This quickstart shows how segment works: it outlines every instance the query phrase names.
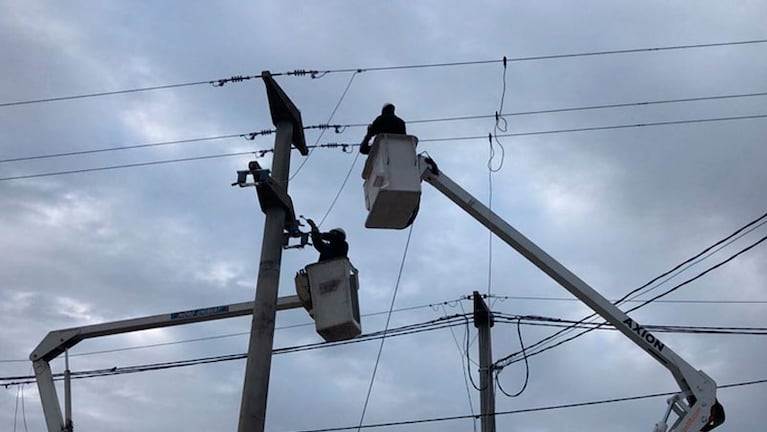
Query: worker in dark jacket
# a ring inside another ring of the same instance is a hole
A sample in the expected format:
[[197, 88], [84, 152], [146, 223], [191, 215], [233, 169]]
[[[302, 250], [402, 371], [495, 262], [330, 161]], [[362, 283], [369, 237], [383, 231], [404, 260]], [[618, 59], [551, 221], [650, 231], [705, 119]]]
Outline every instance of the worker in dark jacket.
[[312, 219], [308, 219], [307, 222], [311, 227], [311, 236], [313, 245], [320, 254], [318, 262], [328, 261], [333, 259], [347, 257], [349, 245], [346, 241], [346, 235], [344, 230], [340, 228], [335, 228], [325, 233], [321, 233]]
[[368, 127], [367, 133], [360, 146], [360, 153], [368, 155], [371, 148], [368, 141], [374, 136], [381, 133], [406, 134], [406, 126], [404, 121], [395, 115], [395, 105], [388, 103], [383, 106], [381, 115], [378, 116]]

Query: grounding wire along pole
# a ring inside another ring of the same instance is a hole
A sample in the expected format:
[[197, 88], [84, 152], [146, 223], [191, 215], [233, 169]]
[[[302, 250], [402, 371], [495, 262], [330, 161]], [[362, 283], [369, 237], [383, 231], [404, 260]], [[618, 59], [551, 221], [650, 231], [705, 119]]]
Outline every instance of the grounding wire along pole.
[[[286, 216], [286, 208], [276, 205], [263, 209], [266, 215], [254, 305], [238, 427], [238, 432], [264, 432], [265, 426], [268, 390], [270, 375], [280, 271]], [[300, 113], [292, 102], [272, 78], [268, 71], [264, 71], [261, 75], [266, 87], [272, 121], [276, 128], [276, 133], [271, 173], [271, 178], [287, 192], [290, 163], [291, 143], [295, 145], [304, 156], [307, 152]]]

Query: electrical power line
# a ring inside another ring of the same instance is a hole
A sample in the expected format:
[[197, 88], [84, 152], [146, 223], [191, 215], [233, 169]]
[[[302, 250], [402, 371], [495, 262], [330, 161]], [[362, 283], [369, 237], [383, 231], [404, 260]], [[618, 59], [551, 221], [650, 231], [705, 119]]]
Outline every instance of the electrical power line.
[[212, 81], [197, 81], [192, 82], [136, 88], [111, 91], [98, 92], [75, 95], [64, 96], [7, 102], [0, 103], [0, 108], [52, 102], [63, 101], [114, 95], [152, 91], [185, 87], [196, 86], [206, 84], [212, 84]]
[[[622, 108], [692, 102], [733, 99], [742, 98], [767, 96], [767, 92], [753, 92], [751, 93], [745, 93], [682, 98], [662, 99], [643, 101], [592, 105], [569, 107], [521, 111], [517, 111], [505, 113], [501, 112], [497, 114], [459, 116], [434, 119], [423, 119], [409, 120], [408, 123], [427, 123], [449, 121], [456, 121], [482, 119], [500, 118], [512, 116], [522, 116], [559, 113]], [[350, 127], [356, 127], [365, 126], [362, 124], [350, 124], [343, 126]], [[507, 132], [500, 128], [501, 132]]]
[[[748, 305], [767, 304], [767, 300], [737, 300], [719, 299], [707, 300], [681, 299], [667, 300], [659, 299], [654, 302], [657, 303], [682, 304], [729, 304]], [[503, 301], [508, 300], [539, 301], [557, 301], [580, 302], [578, 298], [566, 297], [529, 296], [506, 296], [492, 295], [487, 297], [492, 298], [499, 299]], [[632, 300], [626, 300], [622, 303], [637, 303], [646, 301], [641, 299], [636, 299]], [[609, 300], [614, 303], [620, 300]]]
[[[538, 412], [606, 404], [669, 396], [676, 394], [678, 392], [664, 392], [634, 396], [590, 401], [537, 407], [513, 410], [497, 411], [492, 415], [501, 416], [534, 412]], [[483, 415], [480, 414], [476, 415], [460, 415], [426, 418], [409, 420], [386, 422], [363, 425], [362, 428], [375, 428], [418, 424], [439, 422], [461, 420], [473, 418], [479, 418]], [[297, 430], [292, 432], [335, 432], [358, 429], [357, 425], [338, 427]], [[717, 386], [718, 389], [734, 388], [752, 385], [767, 383], [767, 379], [754, 380]]]
[[[357, 153], [349, 168], [345, 177], [338, 191], [332, 200], [330, 205], [319, 222], [319, 226], [322, 226], [326, 219], [330, 214], [347, 183], [359, 157], [359, 153]], [[326, 123], [330, 123], [344, 99], [354, 79], [358, 75], [355, 71], [350, 78], [340, 98], [336, 104], [329, 117]], [[312, 150], [303, 161], [291, 178], [295, 178], [311, 156], [314, 150], [313, 148]], [[317, 146], [324, 133], [323, 129], [315, 141], [314, 145]]]
[[674, 45], [658, 47], [595, 51], [591, 51], [572, 53], [515, 57], [500, 59], [453, 62], [431, 63], [391, 66], [347, 68], [325, 70], [320, 72], [323, 76], [327, 74], [336, 73], [361, 72], [388, 71], [463, 66], [481, 65], [508, 62], [522, 62], [563, 59], [582, 57], [591, 57], [607, 55], [642, 53], [705, 48], [767, 43], [767, 39], [755, 39], [744, 41], [699, 44]]
[[[767, 114], [752, 115], [682, 120], [655, 122], [639, 123], [605, 126], [524, 132], [503, 134], [497, 137], [515, 137], [582, 132], [661, 126], [744, 120], [762, 119], [767, 118]], [[252, 152], [238, 152], [213, 155], [136, 163], [64, 171], [46, 172], [34, 174], [0, 177], [0, 181], [6, 181], [64, 175], [127, 168], [201, 160], [270, 152], [268, 150]], [[438, 142], [487, 140], [487, 135], [477, 136], [449, 137], [420, 139], [419, 142]], [[313, 148], [335, 148], [339, 147], [346, 148], [359, 146], [359, 144], [328, 143], [323, 145], [314, 146]]]
[[[511, 315], [496, 311], [494, 315], [498, 323], [505, 323], [516, 324], [519, 320], [522, 325], [533, 326], [557, 327], [606, 330], [613, 331], [617, 330], [613, 325], [594, 322], [583, 322], [553, 317]], [[688, 334], [762, 336], [767, 334], [767, 327], [710, 326], [650, 325], [642, 326], [653, 332]], [[73, 354], [69, 357], [77, 357], [104, 354], [159, 347], [187, 343], [219, 339], [237, 336], [247, 335], [247, 333], [241, 332], [229, 334], [173, 341], [161, 343], [140, 345]], [[276, 354], [301, 351], [324, 347], [326, 343], [317, 343], [283, 348], [275, 350]], [[452, 322], [456, 317], [465, 319], [465, 324], [473, 316], [470, 312], [451, 316], [446, 314], [443, 318], [450, 324], [445, 326], [450, 329], [454, 339], [456, 339], [453, 331], [454, 323]], [[365, 335], [353, 340], [354, 343], [370, 340], [381, 336], [381, 331]], [[28, 359], [0, 360], [0, 363], [29, 363]], [[411, 326], [395, 329], [398, 334], [413, 330]], [[468, 353], [468, 346], [465, 350], [458, 345], [459, 351], [462, 355]], [[0, 381], [10, 379], [0, 377]], [[432, 329], [440, 329], [445, 327], [435, 327]], [[301, 326], [314, 324], [299, 324]]]
[[[166, 362], [130, 366], [111, 369], [101, 369], [75, 372], [73, 377], [93, 377], [155, 370], [243, 359], [247, 356], [243, 354], [220, 355]], [[767, 327], [707, 326], [656, 325], [650, 324], [642, 326], [651, 331], [661, 333], [754, 336], [767, 336]], [[495, 311], [494, 316], [498, 324], [506, 324], [554, 327], [575, 325], [579, 327], [593, 330], [616, 331], [614, 326], [595, 322], [585, 323], [561, 318], [532, 315], [515, 315]], [[423, 333], [448, 328], [452, 331], [453, 327], [466, 325], [473, 316], [472, 312], [463, 314], [446, 315], [434, 320], [402, 326], [387, 331], [386, 337], [392, 337]], [[321, 342], [278, 348], [274, 349], [274, 355], [300, 352], [371, 341], [383, 338], [384, 330], [365, 334], [351, 340], [334, 342]], [[75, 354], [69, 357], [118, 352], [133, 349], [155, 347], [218, 338], [210, 337], [106, 350]], [[16, 385], [21, 383], [7, 381], [33, 380], [34, 375], [0, 377], [0, 385]], [[18, 361], [29, 362], [29, 360], [6, 360], [5, 362]], [[468, 353], [468, 347], [464, 350], [459, 347], [461, 353]], [[53, 374], [57, 378], [61, 378], [64, 374]], [[29, 384], [34, 381], [24, 381]], [[226, 337], [231, 335], [217, 336]]]
[[[631, 102], [555, 108], [538, 110], [532, 110], [503, 113], [502, 108], [498, 114], [456, 116], [436, 118], [410, 120], [406, 123], [413, 124], [476, 120], [507, 117], [508, 116], [522, 116], [606, 109], [646, 106], [677, 103], [745, 98], [767, 96], [767, 92], [752, 92], [731, 94], [669, 99], [663, 99]], [[252, 140], [257, 136], [269, 135], [274, 133], [274, 129], [266, 129], [261, 131], [244, 133], [192, 138], [144, 144], [100, 148], [87, 150], [55, 153], [0, 159], [0, 163], [17, 162], [22, 161], [62, 157], [123, 150], [153, 147], [242, 137]], [[338, 134], [348, 128], [366, 127], [368, 123], [329, 124], [329, 122], [303, 127], [307, 130], [316, 129], [323, 131], [333, 128]], [[498, 129], [505, 133], [506, 129]]]
[[[515, 133], [499, 134], [498, 137], [516, 137], [555, 134], [611, 130], [648, 127], [653, 126], [665, 126], [714, 122], [759, 119], [767, 118], [767, 114], [749, 115], [695, 119], [664, 121], [654, 122], [621, 124], [617, 125], [576, 128], [536, 131]], [[455, 141], [488, 140], [487, 135], [474, 135], [472, 136], [452, 137], [423, 139], [419, 139], [419, 142], [440, 142]]]
[[[508, 128], [508, 121], [499, 113], [503, 113], [507, 87], [507, 59], [504, 55], [502, 62], [503, 66], [502, 77], [502, 86], [499, 107], [495, 114], [495, 121], [493, 133], [488, 135], [489, 141], [489, 154], [487, 162], [488, 176], [488, 207], [492, 212], [493, 208], [493, 174], [501, 170], [505, 159], [505, 149], [503, 145], [497, 138], [498, 131], [507, 132]], [[493, 239], [494, 235], [491, 229], [488, 229], [488, 260], [487, 283], [487, 294], [490, 295], [492, 291], [493, 246]], [[500, 161], [495, 167], [493, 162], [496, 157], [495, 144], [500, 150]], [[495, 140], [492, 138], [495, 134]]]
[[[151, 86], [109, 91], [87, 93], [75, 95], [15, 101], [0, 103], [0, 108], [34, 104], [65, 101], [115, 95], [146, 92], [196, 86], [205, 85], [210, 85], [214, 87], [222, 87], [228, 83], [237, 83], [254, 79], [258, 79], [262, 78], [262, 74], [254, 75], [237, 75], [227, 78], [204, 81], [196, 81], [164, 85]], [[313, 77], [317, 77], [317, 71], [298, 70], [278, 73], [271, 73], [271, 76], [276, 76], [289, 75], [300, 76], [309, 75]]]
[[[204, 341], [221, 339], [240, 336], [249, 335], [251, 332], [238, 332], [195, 338], [150, 344], [135, 345], [124, 347], [70, 354], [70, 357], [86, 356], [151, 348]], [[390, 313], [396, 313], [436, 307], [451, 304], [464, 299], [458, 299], [423, 305], [411, 306], [393, 309]], [[275, 327], [275, 330], [282, 330], [316, 325], [313, 321], [303, 323], [287, 325]], [[0, 363], [14, 363], [29, 362], [29, 359], [0, 359]], [[389, 314], [389, 311], [380, 311], [360, 315], [364, 318]]]
[[[356, 72], [354, 73], [385, 71], [479, 65], [506, 62], [523, 62], [609, 55], [668, 51], [733, 46], [753, 45], [767, 43], [767, 39], [754, 39], [739, 41], [677, 45], [614, 50], [594, 51], [546, 55], [542, 55], [500, 59], [454, 62], [431, 63], [389, 66], [365, 67], [320, 70], [312, 70], [298, 69], [287, 72], [272, 73], [271, 76], [309, 76], [313, 78], [320, 78], [328, 74]], [[65, 96], [14, 101], [0, 103], [0, 108], [43, 103], [73, 100], [123, 94], [145, 92], [203, 85], [210, 85], [216, 87], [221, 87], [228, 83], [236, 83], [248, 80], [261, 78], [261, 74], [253, 75], [236, 75], [229, 78], [161, 85], [110, 91], [96, 92]]]
[[384, 344], [389, 328], [391, 316], [391, 311], [393, 310], [401, 280], [408, 251], [414, 225], [411, 223], [409, 230], [399, 269], [398, 274], [393, 292], [388, 315], [376, 358], [370, 382], [367, 391], [360, 418], [358, 430], [361, 428], [365, 417], [369, 401], [372, 391], [381, 357]]
[[[708, 246], [691, 257], [683, 261], [672, 268], [655, 277], [641, 286], [634, 289], [613, 303], [619, 305], [627, 301], [629, 297], [651, 286], [656, 282], [667, 276], [678, 271], [680, 271], [655, 285], [652, 289], [656, 288], [670, 281], [671, 279], [712, 254], [717, 252], [722, 248], [761, 225], [760, 222], [767, 217], [767, 212], [748, 222], [723, 238]], [[534, 343], [528, 348], [535, 349], [560, 337], [573, 330], [565, 328]], [[577, 323], [582, 323], [598, 315], [593, 313], [581, 319]], [[519, 354], [520, 352], [512, 353], [512, 357]]]
[[321, 226], [327, 218], [335, 206], [349, 179], [359, 158], [360, 153], [356, 151], [355, 157], [352, 162], [339, 189], [332, 200], [330, 205], [324, 214], [320, 221], [319, 225]]
[[[406, 325], [391, 329], [387, 329], [362, 335], [352, 339], [342, 341], [313, 343], [273, 349], [273, 354], [277, 355], [315, 350], [365, 342], [387, 338], [423, 333], [463, 325], [464, 319], [463, 315], [454, 315], [447, 317], [443, 317], [424, 322]], [[247, 357], [246, 353], [220, 355], [189, 359], [111, 368], [72, 372], [71, 376], [77, 379], [116, 375], [159, 370], [205, 364], [224, 362], [243, 359]], [[12, 376], [0, 377], [0, 384], [5, 386], [32, 383], [35, 377], [31, 375], [24, 376]], [[58, 380], [63, 379], [63, 373], [52, 374]]]
[[[466, 328], [463, 339], [466, 341], [467, 348], [463, 349], [452, 327], [450, 328], [450, 332], [458, 350], [462, 373], [469, 406], [471, 415], [475, 413], [473, 402], [472, 395], [469, 386], [470, 381], [475, 389], [479, 390], [474, 381], [471, 373], [470, 366], [471, 361], [468, 348], [468, 343], [470, 335], [469, 330], [468, 318], [465, 317], [465, 324]], [[447, 311], [443, 304], [441, 307], [444, 316], [448, 316]], [[473, 424], [474, 432], [477, 432], [477, 423], [475, 418]]]
[[[626, 311], [630, 312], [645, 306], [656, 299], [666, 295], [698, 279], [728, 263], [744, 253], [752, 249], [767, 240], [767, 235], [759, 240], [734, 254], [722, 261], [708, 268], [702, 272], [667, 290], [651, 299], [645, 301], [641, 304]], [[606, 324], [606, 323], [598, 323], [597, 327], [590, 328], [560, 341], [554, 344], [537, 349], [533, 352], [524, 353], [524, 357], [527, 358], [543, 353], [586, 334]], [[495, 362], [494, 366], [498, 371], [511, 364], [518, 362], [521, 359], [513, 359], [521, 353], [518, 351], [502, 358]], [[541, 346], [540, 342], [539, 344], [532, 344], [535, 346]]]
[[665, 291], [664, 292], [642, 302], [642, 303], [627, 310], [626, 313], [634, 311], [647, 305], [667, 295], [692, 282], [704, 276], [710, 272], [730, 262], [739, 256], [749, 251], [757, 246], [767, 240], [767, 236], [762, 237], [762, 238], [732, 255], [725, 260], [720, 262], [715, 265], [710, 267], [697, 275]]
[[[767, 335], [767, 327], [748, 327], [726, 326], [690, 326], [668, 325], [643, 325], [643, 327], [654, 332], [671, 333], [705, 334], [712, 335], [724, 334], [739, 335]], [[497, 322], [503, 323], [514, 324], [520, 321], [523, 325], [538, 326], [542, 325], [549, 326], [554, 326], [575, 325], [579, 328], [593, 328], [603, 330], [618, 330], [613, 325], [594, 322], [582, 322], [553, 317], [522, 315], [513, 315], [500, 312], [493, 312]]]
[[[463, 314], [442, 317], [434, 320], [366, 334], [354, 339], [336, 342], [323, 342], [273, 349], [274, 355], [299, 352], [364, 342], [391, 337], [422, 333], [448, 328], [452, 331], [452, 327], [464, 324], [472, 314]], [[200, 358], [100, 369], [73, 372], [71, 376], [75, 379], [82, 379], [145, 372], [246, 359], [247, 354], [237, 354], [219, 355]], [[669, 326], [647, 325], [648, 329], [658, 332], [677, 333], [740, 335], [767, 335], [767, 328], [759, 327], [725, 327], [703, 326]], [[498, 323], [509, 324], [520, 323], [526, 325], [563, 325], [557, 323], [574, 323], [571, 321], [549, 317], [512, 315], [501, 313], [497, 313]], [[0, 386], [24, 385], [34, 383], [35, 377], [31, 375], [0, 377]], [[604, 327], [596, 323], [588, 323], [598, 325], [589, 329], [615, 330], [615, 327]], [[63, 379], [63, 373], [53, 374], [55, 381]]]
[[[330, 123], [346, 96], [354, 80], [358, 73], [354, 72], [351, 76], [344, 89], [339, 99], [335, 105], [328, 118], [326, 124]], [[289, 181], [293, 180], [299, 173], [308, 161], [312, 155], [314, 149], [312, 148], [307, 156], [303, 158], [303, 159], [299, 166], [293, 174], [289, 176]], [[315, 141], [314, 146], [316, 147], [322, 137], [327, 129], [328, 128], [322, 128], [320, 133]]]
[[18, 162], [23, 161], [44, 159], [64, 157], [116, 151], [164, 146], [198, 142], [211, 141], [229, 139], [241, 137], [263, 135], [267, 133], [272, 133], [272, 131], [261, 131], [259, 132], [252, 132], [245, 134], [232, 134], [193, 138], [174, 140], [143, 144], [101, 148], [85, 150], [55, 153], [20, 157], [1, 159], [0, 163]]
[[[741, 227], [732, 233], [704, 249], [695, 255], [680, 263], [671, 269], [657, 276], [643, 285], [631, 291], [619, 299], [613, 302], [616, 306], [629, 302], [638, 302], [646, 304], [647, 300], [635, 300], [636, 298], [660, 287], [706, 259], [767, 223], [767, 212]], [[533, 344], [530, 348], [536, 348], [554, 341], [573, 331], [580, 324], [597, 316], [596, 312], [592, 313], [573, 324], [542, 339]], [[562, 343], [566, 342], [588, 332], [584, 331]], [[604, 321], [597, 325], [597, 329], [608, 323]], [[653, 301], [663, 301], [658, 299], [669, 292], [660, 295]], [[518, 355], [519, 351], [512, 355]], [[592, 321], [587, 324], [595, 323]]]
[[25, 179], [75, 174], [101, 171], [149, 166], [175, 163], [204, 160], [230, 157], [255, 154], [252, 150], [245, 152], [238, 152], [182, 158], [135, 163], [106, 166], [71, 170], [49, 172], [43, 173], [5, 177], [0, 179], [0, 181], [5, 181]]

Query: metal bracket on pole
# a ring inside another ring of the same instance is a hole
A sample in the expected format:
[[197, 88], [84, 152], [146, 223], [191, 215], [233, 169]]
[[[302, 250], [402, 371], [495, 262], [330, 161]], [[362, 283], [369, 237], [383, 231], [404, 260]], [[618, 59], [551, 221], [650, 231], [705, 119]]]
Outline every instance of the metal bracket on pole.
[[474, 308], [474, 323], [475, 327], [479, 328], [484, 326], [493, 327], [494, 325], [494, 317], [491, 310], [489, 308], [478, 291], [474, 291], [472, 296]]
[[[231, 184], [233, 186], [245, 187], [254, 186], [256, 190], [261, 210], [266, 214], [269, 209], [277, 207], [282, 208], [285, 212], [284, 229], [290, 237], [301, 237], [302, 234], [299, 228], [300, 224], [296, 218], [292, 199], [286, 191], [286, 188], [272, 178], [268, 169], [263, 169], [257, 161], [249, 162], [248, 170], [243, 170], [237, 171], [238, 176], [237, 181]], [[248, 176], [253, 176], [253, 182], [248, 182]]]

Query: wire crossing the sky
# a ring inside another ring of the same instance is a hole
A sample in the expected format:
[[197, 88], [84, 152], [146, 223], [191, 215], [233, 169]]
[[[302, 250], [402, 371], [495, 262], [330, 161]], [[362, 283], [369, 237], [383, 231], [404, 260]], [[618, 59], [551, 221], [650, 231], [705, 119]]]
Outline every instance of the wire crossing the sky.
[[[322, 71], [301, 69], [285, 72], [272, 73], [271, 76], [309, 76], [314, 79], [320, 78], [328, 74], [355, 72], [360, 73], [364, 72], [385, 71], [464, 66], [489, 64], [507, 62], [524, 62], [622, 54], [645, 53], [680, 50], [735, 46], [753, 45], [767, 43], [767, 39], [754, 39], [750, 40], [697, 44], [675, 45], [668, 46], [610, 50], [532, 56], [486, 60], [416, 64], [392, 66], [365, 67], [332, 69]], [[261, 78], [261, 73], [252, 75], [237, 75], [227, 78], [134, 88], [119, 90], [88, 93], [65, 96], [5, 102], [0, 103], [0, 108], [91, 98], [124, 94], [146, 92], [196, 86], [207, 85], [215, 87], [222, 87], [228, 83], [237, 83], [253, 79]]]
[[[746, 120], [762, 119], [767, 118], [767, 114], [750, 115], [667, 121], [625, 124], [617, 125], [537, 131], [502, 134], [497, 137], [515, 137], [584, 132], [663, 126]], [[6, 181], [73, 174], [89, 172], [129, 168], [210, 159], [238, 156], [249, 154], [260, 156], [271, 151], [270, 149], [245, 152], [238, 152], [154, 161], [89, 168], [1, 177], [0, 181]], [[420, 139], [419, 142], [441, 142], [483, 140], [487, 139], [486, 135], [474, 136], [430, 138]], [[359, 146], [359, 144], [349, 143], [329, 143], [321, 145], [306, 147], [317, 148], [346, 148]], [[200, 142], [204, 139], [195, 139]]]
[[[473, 313], [461, 313], [463, 314], [446, 315], [433, 320], [401, 326], [396, 328], [368, 333], [353, 339], [339, 342], [319, 342], [273, 349], [275, 355], [302, 352], [376, 340], [391, 337], [411, 335], [463, 326], [473, 317]], [[150, 371], [246, 359], [246, 353], [210, 356], [173, 361], [72, 372], [73, 378], [89, 378]], [[504, 324], [551, 327], [558, 327], [575, 325], [579, 328], [607, 331], [616, 331], [615, 326], [598, 323], [585, 323], [561, 318], [532, 315], [516, 315], [500, 312], [493, 312], [498, 324]], [[645, 325], [644, 327], [655, 332], [685, 334], [746, 336], [767, 336], [767, 327], [702, 326], [656, 325]], [[162, 346], [233, 336], [231, 334], [217, 337], [199, 338], [156, 344], [144, 345], [90, 352], [71, 355], [76, 356], [110, 353], [143, 348], [154, 348]], [[7, 386], [32, 383], [34, 379], [32, 375], [0, 377], [0, 385]], [[63, 374], [53, 374], [57, 380], [63, 378]], [[8, 360], [5, 362], [16, 362], [17, 360]], [[239, 333], [233, 335], [242, 335], [248, 333]], [[26, 363], [30, 360], [18, 360]]]
[[[248, 331], [223, 334], [148, 344], [134, 345], [116, 348], [73, 353], [70, 357], [88, 356], [152, 348], [156, 348], [181, 344], [223, 339], [241, 336], [249, 335]], [[655, 329], [662, 332], [667, 328], [674, 332], [716, 334], [721, 333], [741, 335], [758, 335], [767, 334], [767, 328], [747, 327], [737, 327], [663, 326], [645, 325], [649, 329]], [[599, 323], [567, 320], [552, 317], [530, 316], [521, 316], [524, 325], [560, 327], [566, 324], [577, 325], [581, 328], [589, 328]], [[767, 300], [665, 300], [659, 299], [654, 303], [709, 304], [736, 304], [740, 305], [751, 304], [760, 305], [767, 304]], [[459, 299], [424, 305], [392, 309], [393, 313], [440, 307], [444, 314], [445, 320], [450, 318], [443, 306], [458, 306], [460, 301], [471, 300], [470, 295]], [[564, 301], [580, 301], [574, 298], [545, 297], [529, 296], [507, 296], [491, 295], [482, 297], [504, 300]], [[281, 330], [302, 327], [315, 326], [313, 321], [276, 327], [275, 330]], [[0, 363], [27, 363], [29, 359], [0, 359]], [[505, 314], [501, 312], [495, 312], [500, 320], [507, 316], [511, 321], [516, 320], [519, 316]], [[389, 311], [381, 311], [360, 315], [364, 317], [387, 315]], [[472, 314], [464, 312], [460, 315], [468, 319]], [[603, 326], [603, 330], [612, 330], [611, 326]], [[640, 302], [644, 300], [631, 300], [631, 302]]]
[[[543, 343], [553, 338], [553, 335], [539, 341], [527, 348], [539, 347], [534, 352], [528, 352], [524, 353], [518, 351], [508, 355], [496, 361], [494, 367], [499, 371], [509, 365], [541, 353], [548, 351], [605, 325], [607, 324], [603, 322], [594, 327], [588, 329], [548, 346], [540, 347]], [[658, 295], [650, 299], [643, 301], [641, 304], [630, 309], [626, 313], [631, 312], [645, 306], [658, 299], [674, 291], [699, 279], [714, 270], [730, 262], [741, 255], [749, 251], [767, 240], [767, 235], [732, 255], [726, 259], [710, 267], [698, 274], [680, 283]], [[516, 358], [519, 354], [523, 354], [524, 359]], [[583, 319], [577, 323], [583, 323]], [[560, 331], [554, 335], [557, 335], [563, 331]]]
[[[723, 238], [708, 246], [699, 252], [659, 275], [639, 287], [632, 290], [621, 298], [613, 302], [616, 305], [620, 305], [630, 300], [632, 295], [636, 298], [641, 295], [659, 287], [693, 266], [758, 228], [767, 222], [767, 212], [750, 221]], [[531, 345], [530, 348], [538, 348], [557, 339], [572, 331], [576, 327], [575, 323], [571, 328], [566, 328], [544, 338]], [[576, 324], [582, 323], [597, 316], [596, 312], [580, 319]], [[566, 340], [556, 346], [578, 337], [589, 331], [585, 331]], [[642, 303], [639, 307], [648, 304], [647, 300], [637, 300]], [[522, 351], [518, 351], [507, 358], [519, 355]], [[652, 301], [661, 301], [659, 296]], [[681, 285], [671, 289], [678, 289]], [[600, 326], [607, 323], [603, 321]]]
[[[497, 411], [492, 415], [499, 416], [526, 413], [548, 411], [571, 408], [599, 405], [645, 399], [670, 396], [676, 394], [676, 392], [664, 392], [634, 396], [590, 401], [537, 407], [513, 410]], [[361, 428], [377, 428], [418, 424], [451, 421], [482, 417], [478, 414], [474, 415], [459, 415], [387, 422], [363, 425]], [[760, 379], [721, 385], [716, 388], [721, 389], [736, 388], [740, 387], [767, 383], [767, 379]], [[334, 432], [358, 429], [358, 426], [344, 426], [342, 427], [336, 427], [317, 429], [308, 429], [293, 431], [294, 432]]]
[[[668, 104], [733, 99], [767, 96], [767, 92], [754, 92], [680, 98], [591, 105], [502, 113], [490, 114], [458, 116], [424, 119], [408, 120], [408, 124], [422, 124], [438, 122], [464, 121], [506, 117], [572, 112], [605, 109], [610, 109]], [[258, 136], [272, 135], [275, 129], [265, 129], [260, 131], [252, 132], [183, 139], [144, 144], [99, 148], [95, 149], [37, 155], [0, 159], [0, 163], [17, 162], [31, 160], [63, 157], [96, 153], [162, 146], [198, 142], [218, 140], [241, 137], [252, 141]], [[314, 125], [304, 126], [305, 130], [319, 129], [323, 133], [328, 129], [334, 129], [336, 133], [341, 133], [348, 128], [366, 127], [369, 123], [357, 122], [358, 123], [338, 124], [321, 123]], [[501, 132], [507, 132], [504, 128]]]

